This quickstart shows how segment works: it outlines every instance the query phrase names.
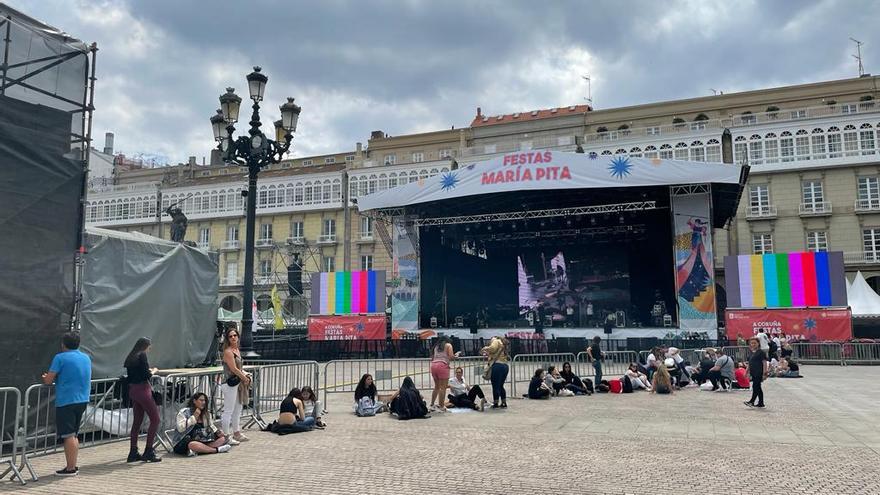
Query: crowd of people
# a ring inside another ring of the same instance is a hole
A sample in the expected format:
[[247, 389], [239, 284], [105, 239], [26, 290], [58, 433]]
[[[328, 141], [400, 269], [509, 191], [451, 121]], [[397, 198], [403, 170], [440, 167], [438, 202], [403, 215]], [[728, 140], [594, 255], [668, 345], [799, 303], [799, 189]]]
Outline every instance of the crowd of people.
[[[800, 369], [784, 336], [769, 337], [763, 329], [747, 341], [751, 352], [747, 361], [737, 362], [722, 349], [708, 348], [703, 350], [698, 363], [687, 362], [678, 348], [658, 346], [652, 349], [643, 363], [631, 362], [620, 378], [606, 380], [602, 369], [606, 357], [601, 348], [601, 337], [595, 337], [586, 351], [594, 372], [594, 379], [577, 376], [570, 362], [535, 370], [525, 395], [528, 399], [547, 400], [553, 397], [591, 395], [597, 392], [644, 390], [654, 394], [671, 394], [690, 385], [713, 391], [752, 390], [752, 397], [743, 403], [750, 407], [765, 408], [762, 383], [770, 377], [800, 378]], [[223, 392], [223, 409], [219, 425], [214, 423], [207, 396], [200, 392], [192, 395], [176, 417], [176, 424], [171, 436], [174, 454], [189, 456], [222, 453], [249, 439], [241, 432], [240, 418], [243, 405], [248, 403], [252, 376], [244, 370], [239, 344], [239, 330], [233, 326], [226, 329], [222, 346]], [[446, 337], [439, 337], [432, 347], [430, 368], [433, 384], [429, 405], [410, 376], [405, 377], [399, 389], [381, 400], [373, 376], [367, 372], [361, 377], [354, 391], [354, 414], [364, 417], [387, 412], [403, 420], [429, 417], [431, 412], [444, 413], [451, 407], [484, 411], [488, 401], [481, 386], [467, 383], [462, 366], [452, 369], [450, 363], [460, 356]], [[55, 473], [60, 476], [74, 476], [78, 473], [77, 460], [79, 426], [90, 395], [91, 359], [79, 350], [79, 333], [69, 332], [62, 337], [62, 351], [55, 356], [48, 371], [42, 377], [45, 384], [56, 384], [56, 431], [64, 446], [66, 466]], [[149, 365], [150, 339], [140, 338], [125, 359], [128, 400], [133, 408], [128, 462], [161, 462], [154, 449], [159, 422], [159, 411], [152, 394], [150, 379], [157, 370]], [[312, 387], [292, 388], [280, 404], [278, 419], [266, 429], [281, 434], [326, 428], [321, 416], [323, 408]], [[504, 385], [509, 371], [509, 343], [505, 337], [495, 337], [479, 352], [486, 360], [483, 378], [492, 383], [492, 409], [507, 408], [507, 392]], [[137, 448], [145, 415], [149, 421], [143, 453]]]

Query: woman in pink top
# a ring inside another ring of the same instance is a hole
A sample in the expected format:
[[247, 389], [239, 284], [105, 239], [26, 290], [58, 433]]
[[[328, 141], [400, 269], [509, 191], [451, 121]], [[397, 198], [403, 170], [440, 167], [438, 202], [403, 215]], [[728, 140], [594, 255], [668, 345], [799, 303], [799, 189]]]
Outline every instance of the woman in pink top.
[[454, 353], [452, 345], [447, 336], [439, 336], [431, 350], [431, 358], [430, 371], [434, 381], [434, 388], [432, 393], [430, 409], [435, 409], [435, 401], [440, 411], [446, 412], [445, 399], [445, 391], [447, 387], [450, 376], [450, 368], [449, 361], [457, 357], [459, 353]]

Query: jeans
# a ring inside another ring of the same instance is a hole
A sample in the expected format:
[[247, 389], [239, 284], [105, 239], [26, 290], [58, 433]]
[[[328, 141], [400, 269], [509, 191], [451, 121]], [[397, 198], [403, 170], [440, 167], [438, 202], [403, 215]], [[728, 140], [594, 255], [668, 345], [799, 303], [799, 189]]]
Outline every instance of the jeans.
[[504, 387], [504, 383], [508, 375], [509, 367], [507, 363], [494, 362], [491, 368], [491, 381], [493, 392], [493, 402], [497, 403], [499, 399], [504, 403], [506, 400], [506, 391]]
[[714, 371], [710, 370], [708, 374], [709, 379], [713, 386], [713, 390], [717, 389], [719, 386], [723, 389], [729, 388], [732, 382], [729, 378], [725, 378], [721, 375], [720, 371]]
[[221, 387], [223, 394], [223, 411], [221, 415], [221, 429], [224, 433], [229, 434], [235, 433], [241, 431], [240, 422], [240, 418], [242, 410], [242, 404], [238, 398], [238, 387], [231, 387], [224, 383]]
[[461, 408], [466, 408], [477, 409], [476, 402], [476, 398], [485, 399], [485, 395], [479, 385], [474, 385], [467, 394], [451, 395], [453, 394], [448, 395], [448, 399], [452, 402], [454, 407]]
[[315, 426], [316, 421], [314, 417], [308, 416], [303, 419], [304, 420], [299, 420], [294, 423], [296, 426], [312, 428]]
[[160, 421], [158, 408], [152, 396], [152, 389], [149, 382], [137, 384], [129, 384], [129, 397], [132, 403], [133, 411], [133, 422], [130, 434], [130, 440], [131, 448], [136, 449], [142, 422], [146, 413], [149, 418], [149, 424], [145, 447], [146, 451], [152, 449]]
[[594, 368], [595, 373], [594, 382], [595, 383], [597, 384], [601, 382], [602, 378], [602, 366], [601, 361], [597, 360], [594, 360], [592, 364]]
[[764, 399], [762, 387], [763, 376], [751, 376], [752, 384], [752, 398], [748, 401], [753, 404], [760, 405], [764, 405]]

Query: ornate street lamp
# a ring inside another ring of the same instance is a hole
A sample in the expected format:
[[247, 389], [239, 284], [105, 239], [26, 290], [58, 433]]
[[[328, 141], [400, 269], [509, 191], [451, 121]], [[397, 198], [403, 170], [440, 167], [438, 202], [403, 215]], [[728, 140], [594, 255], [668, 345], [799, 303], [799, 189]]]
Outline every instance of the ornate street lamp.
[[282, 120], [275, 122], [275, 139], [270, 139], [260, 131], [261, 124], [259, 111], [268, 78], [261, 71], [261, 67], [254, 67], [254, 71], [247, 76], [249, 94], [254, 103], [248, 136], [232, 137], [235, 130], [234, 124], [238, 121], [241, 98], [235, 94], [233, 88], [227, 88], [227, 92], [220, 96], [221, 107], [210, 120], [222, 159], [227, 163], [236, 163], [248, 169], [248, 185], [246, 211], [245, 265], [242, 316], [241, 352], [246, 357], [258, 356], [253, 350], [253, 288], [255, 217], [258, 175], [261, 169], [282, 160], [283, 156], [289, 149], [301, 110], [291, 97], [280, 108]]

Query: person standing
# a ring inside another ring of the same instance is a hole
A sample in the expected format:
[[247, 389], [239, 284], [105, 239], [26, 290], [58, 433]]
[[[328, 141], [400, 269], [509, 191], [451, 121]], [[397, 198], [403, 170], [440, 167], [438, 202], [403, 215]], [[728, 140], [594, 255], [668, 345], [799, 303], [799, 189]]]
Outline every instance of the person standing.
[[[508, 361], [509, 357], [509, 343], [505, 337], [493, 337], [489, 345], [481, 349], [481, 354], [486, 355], [490, 374], [490, 380], [492, 385], [493, 401], [492, 409], [507, 407], [506, 396], [506, 392], [504, 384], [508, 375], [509, 369]], [[499, 398], [501, 402], [499, 406]]]
[[763, 380], [767, 378], [769, 374], [767, 354], [760, 347], [759, 339], [756, 337], [749, 340], [749, 346], [752, 353], [748, 363], [748, 372], [751, 378], [752, 386], [752, 396], [750, 400], [743, 403], [750, 407], [755, 407], [764, 408], [765, 406], [762, 385]]
[[229, 445], [236, 445], [249, 439], [241, 433], [240, 420], [243, 405], [249, 401], [248, 394], [251, 378], [243, 369], [243, 363], [239, 349], [240, 335], [237, 327], [228, 327], [225, 334], [222, 359], [225, 381], [221, 386], [223, 394], [223, 412], [221, 416], [221, 431], [226, 432], [235, 432], [228, 440]]
[[78, 472], [77, 462], [79, 445], [78, 438], [79, 429], [83, 414], [89, 401], [91, 374], [91, 359], [79, 350], [80, 336], [78, 332], [70, 332], [63, 334], [61, 352], [55, 355], [47, 372], [42, 374], [42, 382], [47, 385], [55, 384], [56, 420], [56, 435], [63, 441], [66, 467], [54, 473], [58, 476], [76, 476]]
[[430, 409], [434, 410], [436, 402], [440, 412], [446, 412], [445, 399], [445, 392], [448, 386], [450, 375], [450, 360], [455, 358], [459, 355], [453, 352], [453, 347], [447, 336], [439, 336], [432, 349], [432, 359], [430, 365], [430, 370], [434, 383], [434, 387], [431, 398]]
[[[157, 456], [153, 447], [160, 420], [158, 408], [152, 396], [152, 391], [150, 380], [157, 369], [149, 367], [147, 353], [151, 346], [151, 339], [142, 336], [137, 341], [125, 360], [124, 365], [127, 371], [128, 391], [133, 410], [133, 421], [130, 436], [130, 451], [127, 458], [128, 463], [140, 461], [153, 462], [160, 462], [162, 458]], [[149, 424], [143, 456], [138, 451], [138, 439], [145, 412], [149, 418]]]
[[594, 383], [599, 384], [602, 379], [602, 361], [604, 358], [601, 348], [601, 337], [597, 335], [593, 337], [591, 345], [586, 349], [595, 371]]
[[770, 357], [769, 352], [770, 351], [769, 338], [764, 328], [761, 328], [754, 338], [757, 338], [759, 343], [759, 348], [762, 350], [769, 360]]

